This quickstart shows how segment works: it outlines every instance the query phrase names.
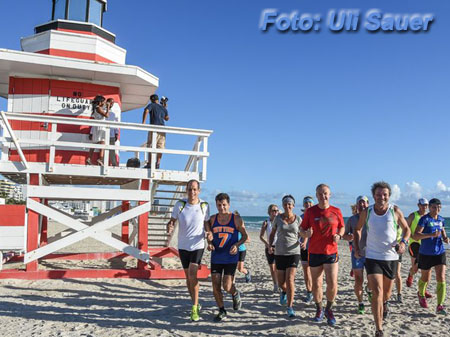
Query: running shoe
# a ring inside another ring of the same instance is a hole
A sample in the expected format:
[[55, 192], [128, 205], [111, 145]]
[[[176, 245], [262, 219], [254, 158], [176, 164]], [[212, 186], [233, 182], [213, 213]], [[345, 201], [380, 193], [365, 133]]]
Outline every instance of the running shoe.
[[433, 297], [432, 294], [427, 291], [425, 291], [425, 297], [428, 298], [432, 298]]
[[406, 280], [406, 286], [408, 287], [412, 287], [413, 281], [413, 276], [409, 274], [407, 279]]
[[280, 294], [280, 305], [286, 305], [287, 303], [287, 295], [283, 290]]
[[233, 304], [233, 308], [234, 310], [238, 310], [240, 309], [242, 305], [241, 300], [240, 293], [238, 290], [235, 296], [234, 294], [232, 297]]
[[226, 319], [227, 315], [227, 312], [224, 310], [220, 310], [218, 314], [214, 317], [214, 321], [216, 322], [220, 322]]
[[191, 321], [195, 321], [195, 322], [200, 320], [198, 305], [193, 305], [192, 308], [190, 317]]
[[247, 274], [245, 274], [245, 282], [247, 283], [251, 282], [251, 273], [250, 269], [247, 269]]
[[273, 288], [273, 292], [276, 293], [280, 292], [279, 291], [279, 288], [277, 284], [274, 284]]
[[288, 307], [287, 309], [287, 313], [288, 317], [295, 317], [295, 313], [292, 307]]
[[365, 307], [364, 303], [360, 303], [358, 306], [358, 314], [365, 314]]
[[377, 330], [375, 334], [375, 337], [383, 337], [384, 335], [382, 330]]
[[336, 322], [336, 320], [333, 313], [331, 308], [329, 309], [325, 309], [325, 310], [324, 314], [327, 319], [327, 324], [331, 326], [335, 326]]
[[200, 303], [197, 305], [198, 309], [199, 314], [202, 308], [201, 304]]
[[383, 304], [383, 318], [384, 320], [388, 318], [390, 314], [390, 311], [389, 304], [390, 303], [386, 302], [384, 303]]
[[353, 268], [350, 272], [350, 276], [353, 278], [354, 277], [354, 273]]
[[87, 158], [86, 161], [87, 165], [92, 165], [92, 162], [90, 158]]
[[307, 291], [304, 300], [305, 303], [309, 303], [313, 300], [313, 296], [312, 292]]
[[314, 321], [319, 322], [323, 319], [324, 314], [324, 310], [321, 308], [317, 308], [316, 310], [316, 314], [314, 318]]
[[445, 315], [447, 314], [444, 306], [442, 305], [438, 305], [436, 309], [436, 313], [438, 314]]
[[428, 308], [428, 305], [426, 297], [424, 295], [423, 297], [419, 295], [419, 303], [422, 308]]
[[403, 303], [402, 296], [401, 294], [397, 294], [397, 302], [399, 303]]

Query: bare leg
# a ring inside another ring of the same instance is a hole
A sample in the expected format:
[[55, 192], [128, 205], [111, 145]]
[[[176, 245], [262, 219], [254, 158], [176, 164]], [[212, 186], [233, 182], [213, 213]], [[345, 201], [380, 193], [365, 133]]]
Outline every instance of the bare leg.
[[356, 296], [359, 303], [363, 302], [363, 290], [364, 274], [363, 269], [353, 269], [354, 273], [355, 280], [354, 291]]
[[223, 295], [221, 290], [222, 276], [221, 274], [215, 273], [213, 274], [212, 275], [212, 282], [214, 298], [215, 298], [217, 305], [219, 308], [223, 308], [224, 306], [223, 299]]
[[198, 305], [199, 295], [199, 284], [197, 276], [199, 266], [197, 265], [199, 264], [190, 263], [188, 271], [189, 279], [189, 284], [188, 286], [190, 290], [189, 290], [192, 299], [193, 305]]
[[332, 302], [334, 302], [337, 292], [337, 282], [338, 268], [338, 264], [337, 262], [335, 263], [329, 264], [325, 264], [324, 263], [323, 268], [325, 272], [326, 281], [327, 285], [326, 294], [327, 301]]
[[307, 263], [302, 263], [303, 274], [305, 283], [306, 289], [308, 292], [312, 292], [312, 286], [311, 271], [308, 263], [306, 262]]
[[310, 267], [311, 271], [312, 281], [312, 288], [314, 300], [316, 304], [322, 304], [323, 296], [323, 287], [322, 289], [323, 281], [323, 269], [324, 271], [323, 264], [322, 266], [314, 267]]
[[273, 282], [273, 283], [278, 285], [277, 273], [274, 262], [273, 264], [269, 264], [269, 267], [271, 275]]
[[237, 268], [239, 272], [244, 274], [245, 275], [247, 274], [247, 270], [244, 266], [244, 261], [239, 261], [237, 267]]
[[222, 281], [223, 290], [227, 292], [232, 295], [235, 295], [237, 291], [235, 287], [234, 281], [233, 283], [234, 277], [231, 275], [224, 275]]
[[402, 284], [401, 267], [401, 263], [399, 262], [396, 276], [395, 281], [396, 286], [397, 294], [401, 294], [402, 292]]
[[382, 330], [383, 310], [383, 277], [385, 277], [381, 274], [372, 274], [368, 275], [369, 285], [372, 292], [372, 299], [371, 303], [373, 316], [375, 321], [376, 330]]
[[282, 291], [287, 292], [286, 277], [286, 270], [277, 270], [277, 274], [278, 284]]
[[286, 285], [287, 301], [287, 305], [288, 307], [292, 307], [295, 293], [295, 276], [297, 269], [298, 268], [287, 268], [286, 273]]

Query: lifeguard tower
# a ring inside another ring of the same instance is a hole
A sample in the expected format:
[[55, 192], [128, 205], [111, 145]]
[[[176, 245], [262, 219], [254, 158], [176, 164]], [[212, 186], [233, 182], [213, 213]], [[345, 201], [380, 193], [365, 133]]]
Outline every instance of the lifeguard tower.
[[[115, 35], [102, 27], [107, 0], [53, 0], [51, 21], [35, 27], [35, 35], [21, 39], [22, 51], [0, 49], [0, 96], [8, 99], [7, 112], [1, 111], [0, 174], [14, 182], [26, 185], [26, 208], [21, 208], [24, 222], [17, 221], [21, 214], [14, 214], [14, 224], [0, 224], [0, 250], [11, 249], [24, 252], [10, 261], [23, 261], [24, 267], [10, 269], [7, 263], [0, 272], [0, 278], [40, 279], [45, 278], [89, 278], [112, 277], [155, 278], [184, 278], [183, 269], [165, 269], [161, 263], [163, 258], [177, 256], [177, 250], [170, 246], [165, 227], [174, 203], [183, 195], [185, 183], [191, 179], [206, 181], [208, 150], [208, 138], [213, 131], [121, 122], [121, 114], [132, 109], [143, 108], [158, 87], [158, 78], [143, 69], [125, 63], [126, 51], [115, 44]], [[89, 220], [81, 220], [66, 212], [51, 205], [55, 201], [118, 201], [119, 205]], [[49, 268], [41, 263], [58, 259], [71, 260], [108, 260], [128, 257], [137, 261], [132, 268]], [[94, 144], [88, 137], [92, 126], [106, 126], [108, 136], [111, 129], [130, 130], [134, 138], [147, 139], [147, 133], [151, 130], [153, 139], [151, 148], [123, 138], [113, 145]], [[93, 97], [100, 94], [115, 101], [116, 121], [103, 121], [91, 119]], [[112, 252], [89, 252], [59, 253], [68, 247], [87, 238], [92, 238], [112, 248]], [[188, 149], [156, 149], [156, 132], [185, 137], [189, 144]], [[144, 162], [150, 158], [150, 169], [126, 167], [124, 163], [114, 166], [109, 165], [110, 152], [117, 156], [130, 153]], [[179, 157], [184, 161], [178, 169], [156, 169], [156, 153]], [[100, 150], [105, 149], [104, 166], [85, 164], [90, 149]], [[67, 230], [57, 238], [48, 238], [49, 218], [65, 226]], [[199, 277], [207, 277], [210, 271], [204, 265], [200, 268]], [[112, 227], [121, 227], [120, 236], [111, 232]]]

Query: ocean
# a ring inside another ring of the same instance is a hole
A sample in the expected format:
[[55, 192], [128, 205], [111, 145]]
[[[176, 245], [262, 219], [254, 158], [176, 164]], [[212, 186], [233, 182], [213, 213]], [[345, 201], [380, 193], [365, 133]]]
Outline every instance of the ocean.
[[[261, 227], [263, 222], [269, 217], [265, 216], [242, 216], [246, 226], [249, 230], [260, 230]], [[449, 236], [450, 234], [450, 218], [445, 218], [445, 224], [446, 232]], [[344, 221], [347, 222], [348, 217], [344, 217]], [[450, 247], [448, 244], [446, 249], [450, 249], [449, 247]]]

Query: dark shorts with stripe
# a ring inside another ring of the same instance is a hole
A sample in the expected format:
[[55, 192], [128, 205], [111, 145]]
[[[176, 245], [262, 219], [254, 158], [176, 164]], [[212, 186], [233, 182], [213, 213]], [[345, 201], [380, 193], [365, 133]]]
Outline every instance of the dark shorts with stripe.
[[212, 262], [211, 267], [211, 274], [220, 274], [234, 276], [237, 267], [237, 263], [225, 264], [213, 264]]
[[239, 262], [243, 262], [245, 261], [246, 253], [248, 251], [244, 250], [246, 251], [239, 251]]
[[190, 251], [179, 249], [179, 255], [183, 268], [184, 269], [188, 269], [191, 263], [199, 265], [201, 262], [202, 257], [204, 252], [204, 249], [194, 250], [195, 251]]
[[268, 248], [266, 248], [265, 251], [266, 258], [268, 262], [269, 266], [270, 265], [275, 263], [275, 256], [274, 254], [270, 254]]
[[392, 261], [378, 260], [366, 258], [365, 263], [365, 267], [367, 274], [367, 275], [376, 274], [381, 274], [390, 279], [391, 280], [395, 279], [397, 272], [399, 261], [397, 260]]
[[276, 267], [277, 270], [285, 270], [289, 268], [297, 268], [300, 260], [300, 256], [301, 255], [298, 254], [294, 255], [275, 255], [275, 259]]
[[324, 264], [333, 264], [338, 262], [339, 258], [337, 253], [328, 255], [326, 254], [315, 254], [309, 253], [309, 266], [312, 267], [318, 267], [323, 265]]
[[446, 256], [445, 251], [443, 254], [437, 255], [427, 255], [419, 254], [418, 259], [418, 268], [422, 270], [428, 270], [435, 266], [442, 265], [446, 265]]

